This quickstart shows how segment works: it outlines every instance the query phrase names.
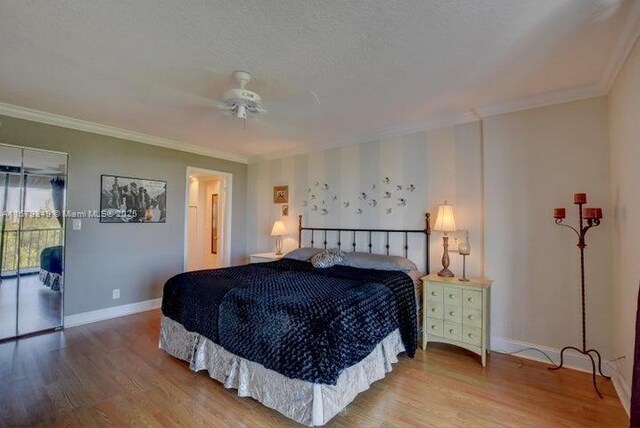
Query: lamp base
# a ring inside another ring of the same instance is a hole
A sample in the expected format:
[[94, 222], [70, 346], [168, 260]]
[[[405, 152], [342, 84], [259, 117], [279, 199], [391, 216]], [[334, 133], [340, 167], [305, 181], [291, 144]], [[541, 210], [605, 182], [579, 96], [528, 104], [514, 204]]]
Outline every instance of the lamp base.
[[454, 277], [454, 273], [450, 270], [448, 268], [444, 268], [438, 272], [437, 275], [443, 277]]
[[444, 233], [443, 240], [443, 250], [444, 248], [442, 259], [442, 263], [443, 269], [436, 274], [441, 277], [455, 277], [452, 271], [448, 269], [450, 262], [448, 251], [448, 243], [449, 237]]

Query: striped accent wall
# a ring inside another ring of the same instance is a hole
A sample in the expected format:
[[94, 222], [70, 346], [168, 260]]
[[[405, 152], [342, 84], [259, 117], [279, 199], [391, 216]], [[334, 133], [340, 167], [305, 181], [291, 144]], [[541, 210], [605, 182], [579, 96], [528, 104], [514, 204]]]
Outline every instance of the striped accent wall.
[[[289, 215], [283, 218], [289, 233], [284, 240], [284, 251], [297, 248], [297, 229], [298, 215], [303, 215], [304, 225], [311, 226], [392, 228], [424, 228], [424, 212], [431, 211], [434, 224], [438, 205], [446, 200], [453, 204], [456, 222], [459, 229], [469, 229], [472, 252], [467, 264], [467, 275], [483, 275], [483, 260], [482, 141], [479, 121], [447, 128], [387, 138], [359, 144], [273, 160], [265, 160], [250, 164], [248, 170], [248, 253], [273, 251], [274, 239], [269, 234], [273, 222], [281, 217], [281, 206], [273, 203], [273, 185], [289, 185]], [[431, 242], [431, 269], [436, 272], [441, 267], [442, 245], [441, 233], [433, 232]], [[410, 257], [423, 269], [424, 245], [418, 235], [410, 239]], [[451, 253], [451, 266], [456, 274], [461, 274], [462, 257]], [[402, 238], [398, 236], [391, 249], [392, 253], [402, 255]], [[352, 237], [342, 236], [343, 249], [350, 250]], [[374, 251], [382, 251], [384, 242], [377, 240], [374, 244]], [[328, 236], [329, 247], [336, 247], [337, 237]], [[367, 243], [362, 239], [357, 249], [364, 251]], [[361, 193], [367, 193], [367, 199], [358, 199]], [[390, 199], [384, 198], [386, 190], [392, 194]], [[316, 239], [316, 246], [322, 245], [323, 239]], [[399, 198], [403, 198], [407, 203], [403, 207]], [[407, 190], [410, 185], [415, 187], [414, 191]], [[396, 190], [398, 185], [403, 187], [402, 191]], [[449, 242], [454, 243], [455, 234]], [[378, 203], [373, 206], [372, 198]]]

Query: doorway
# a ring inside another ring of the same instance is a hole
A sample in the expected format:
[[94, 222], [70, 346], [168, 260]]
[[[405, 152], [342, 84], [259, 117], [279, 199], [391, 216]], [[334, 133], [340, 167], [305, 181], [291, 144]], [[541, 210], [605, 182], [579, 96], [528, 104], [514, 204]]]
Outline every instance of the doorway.
[[0, 144], [0, 339], [7, 339], [62, 327], [63, 321], [64, 265], [65, 245], [65, 220], [64, 216], [67, 173], [67, 154]]
[[230, 266], [231, 197], [232, 181], [232, 174], [198, 168], [188, 167], [185, 203], [185, 253], [184, 268], [189, 271]]

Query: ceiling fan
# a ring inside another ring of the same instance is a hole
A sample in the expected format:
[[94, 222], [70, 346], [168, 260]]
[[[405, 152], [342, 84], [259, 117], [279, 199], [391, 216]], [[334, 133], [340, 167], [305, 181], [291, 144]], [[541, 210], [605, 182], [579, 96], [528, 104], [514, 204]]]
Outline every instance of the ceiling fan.
[[[250, 131], [260, 133], [266, 130], [272, 135], [279, 134], [288, 138], [299, 137], [305, 124], [314, 121], [322, 111], [318, 97], [312, 90], [299, 88], [289, 80], [282, 82], [275, 78], [263, 79], [254, 78], [250, 72], [235, 70], [231, 75], [214, 70], [203, 70], [185, 79], [167, 78], [167, 76], [157, 76], [139, 82], [151, 91], [162, 91], [178, 101], [184, 106], [194, 109], [206, 109], [202, 112], [208, 116], [212, 108], [232, 117], [242, 119], [247, 130], [249, 120], [256, 125]], [[247, 85], [257, 90], [247, 89]], [[224, 126], [222, 122], [215, 122], [219, 125]]]
[[253, 91], [246, 89], [246, 85], [251, 81], [252, 76], [249, 72], [243, 71], [233, 71], [233, 77], [239, 87], [228, 89], [224, 91], [218, 104], [218, 108], [230, 115], [233, 115], [241, 119], [246, 120], [249, 115], [257, 115], [266, 113], [267, 111], [262, 104], [262, 99], [259, 94]]
[[[290, 84], [282, 85], [262, 81], [258, 81], [258, 86], [270, 93], [269, 100], [263, 101], [261, 95], [245, 87], [252, 81], [252, 74], [245, 71], [237, 70], [231, 74], [237, 86], [223, 91], [221, 96], [216, 106], [226, 114], [242, 119], [246, 125], [248, 119], [281, 133], [291, 136], [299, 135], [299, 128], [294, 124], [302, 120], [307, 120], [319, 112], [320, 103], [316, 94], [308, 90], [295, 92], [291, 90]], [[282, 93], [286, 94], [283, 99], [277, 99]], [[257, 117], [264, 114], [265, 118]]]

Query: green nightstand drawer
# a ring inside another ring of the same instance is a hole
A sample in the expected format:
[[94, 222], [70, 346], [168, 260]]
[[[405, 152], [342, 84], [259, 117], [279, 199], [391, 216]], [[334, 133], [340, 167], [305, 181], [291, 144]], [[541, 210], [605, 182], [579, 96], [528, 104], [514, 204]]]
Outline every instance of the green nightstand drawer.
[[463, 326], [463, 335], [462, 340], [466, 343], [477, 346], [482, 346], [482, 330], [479, 328], [467, 326]]
[[429, 317], [439, 319], [443, 319], [443, 309], [444, 305], [440, 302], [432, 301], [427, 301], [426, 308], [426, 316]]
[[432, 301], [441, 302], [443, 301], [443, 286], [439, 284], [434, 284], [428, 282], [426, 288], [426, 297], [428, 301]]
[[426, 331], [427, 336], [432, 336], [442, 337], [443, 335], [443, 320], [440, 320], [431, 318], [427, 318], [426, 325], [427, 326]]

